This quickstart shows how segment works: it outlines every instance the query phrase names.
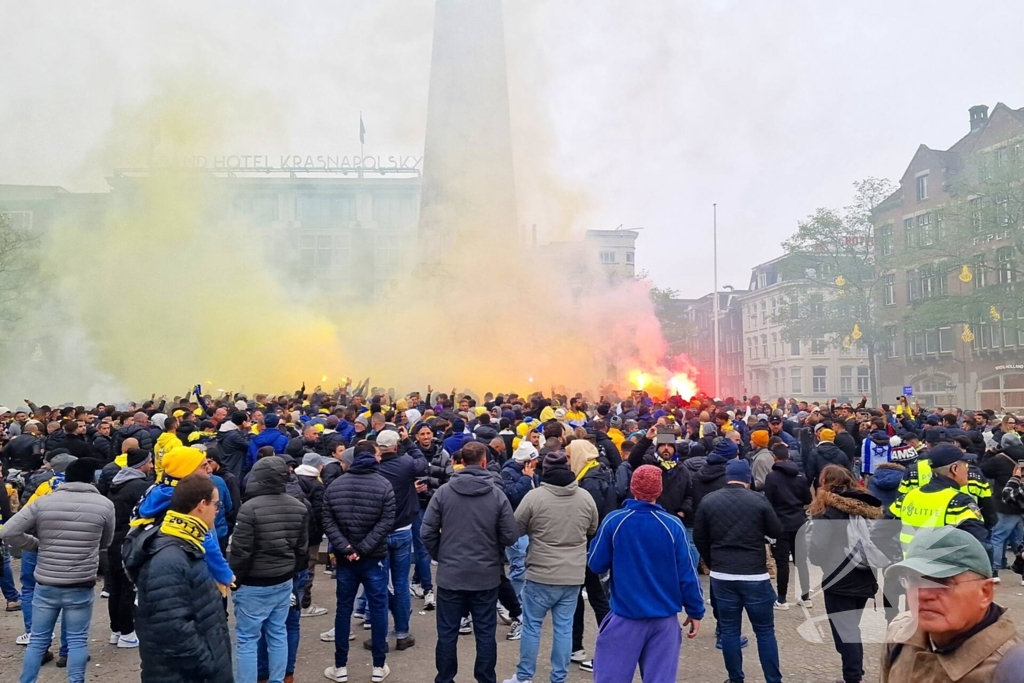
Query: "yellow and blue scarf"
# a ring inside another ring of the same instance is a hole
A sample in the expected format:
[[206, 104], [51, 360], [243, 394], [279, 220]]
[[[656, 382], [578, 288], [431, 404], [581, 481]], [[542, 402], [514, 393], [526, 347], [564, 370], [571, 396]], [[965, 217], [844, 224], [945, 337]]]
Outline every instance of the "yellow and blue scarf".
[[205, 554], [203, 543], [205, 537], [209, 530], [205, 523], [197, 517], [168, 510], [160, 527], [160, 532], [166, 535], [174, 537], [185, 541], [201, 554]]

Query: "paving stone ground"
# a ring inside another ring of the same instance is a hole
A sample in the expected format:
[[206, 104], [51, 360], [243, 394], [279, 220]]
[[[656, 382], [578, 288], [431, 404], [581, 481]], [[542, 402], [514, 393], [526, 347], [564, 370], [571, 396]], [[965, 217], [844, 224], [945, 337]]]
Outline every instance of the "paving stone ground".
[[[818, 595], [809, 614], [794, 605], [790, 610], [775, 613], [783, 676], [790, 683], [830, 683], [840, 678], [840, 660], [832, 645], [822, 601]], [[333, 663], [333, 644], [319, 641], [319, 634], [333, 626], [334, 583], [319, 569], [314, 588], [315, 601], [330, 610], [327, 615], [301, 619], [302, 633], [295, 680], [300, 683], [324, 681], [322, 670]], [[85, 680], [109, 683], [133, 683], [140, 680], [139, 659], [136, 650], [119, 650], [106, 642], [109, 631], [105, 600], [99, 598], [98, 589], [90, 638], [91, 659]], [[422, 600], [413, 599], [412, 630], [418, 641], [413, 649], [389, 654], [390, 683], [428, 683], [434, 679], [434, 613], [421, 611]], [[707, 617], [697, 638], [683, 643], [678, 680], [705, 683], [719, 683], [727, 679], [721, 653], [714, 646], [714, 623], [709, 605]], [[0, 613], [0, 682], [17, 681], [24, 649], [13, 642], [23, 629], [21, 613]], [[1011, 609], [1011, 614], [1024, 615], [1024, 590], [1017, 576], [1004, 574], [1004, 583], [997, 587], [997, 602]], [[519, 652], [518, 643], [504, 640], [508, 628], [498, 624], [498, 681], [513, 676]], [[370, 653], [361, 648], [363, 632], [358, 629], [351, 653], [348, 679], [353, 683], [370, 682]], [[460, 638], [460, 681], [471, 681], [474, 645], [472, 635]], [[751, 683], [764, 680], [758, 664], [755, 638], [744, 652], [745, 679]], [[549, 680], [550, 624], [545, 625], [536, 679], [538, 683]], [[884, 622], [880, 595], [875, 609], [870, 600], [861, 626], [867, 632], [878, 632]], [[866, 681], [878, 681], [880, 644], [866, 644]], [[66, 681], [66, 670], [59, 670], [51, 663], [44, 666], [39, 679], [42, 683]], [[572, 665], [567, 683], [590, 683], [592, 676]], [[585, 644], [591, 654], [596, 629], [589, 606]], [[822, 635], [820, 642], [812, 642], [804, 636], [817, 626]], [[744, 622], [744, 633], [753, 636], [748, 622]], [[18, 560], [14, 560], [14, 573], [18, 576]], [[706, 590], [708, 577], [702, 577]]]

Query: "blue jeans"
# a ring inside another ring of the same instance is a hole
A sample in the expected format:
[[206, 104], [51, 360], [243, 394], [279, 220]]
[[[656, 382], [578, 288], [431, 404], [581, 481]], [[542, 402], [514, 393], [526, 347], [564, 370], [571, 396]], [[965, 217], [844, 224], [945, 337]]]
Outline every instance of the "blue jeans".
[[512, 584], [518, 598], [522, 601], [523, 589], [525, 585], [525, 575], [526, 571], [525, 564], [525, 559], [527, 550], [529, 543], [529, 537], [524, 535], [519, 538], [515, 544], [506, 548], [505, 550], [509, 565], [508, 578]]
[[32, 632], [32, 625], [33, 611], [32, 606], [34, 593], [36, 586], [36, 582], [34, 576], [34, 571], [36, 567], [38, 558], [37, 552], [27, 551], [22, 551], [21, 562], [20, 578], [22, 585], [22, 614], [26, 634]]
[[236, 648], [237, 674], [235, 680], [239, 683], [256, 683], [258, 674], [258, 645], [261, 635], [265, 635], [267, 646], [269, 683], [283, 683], [287, 659], [287, 644], [286, 621], [289, 609], [293, 582], [289, 580], [270, 586], [240, 586], [236, 592], [233, 599], [236, 622]]
[[396, 637], [403, 638], [409, 635], [409, 625], [411, 613], [410, 572], [412, 557], [413, 535], [411, 530], [392, 532], [388, 537], [388, 556], [387, 564], [394, 593], [389, 596], [389, 607], [394, 620], [394, 625]]
[[388, 573], [383, 560], [362, 559], [356, 562], [349, 562], [339, 558], [336, 574], [336, 591], [337, 601], [335, 625], [335, 667], [347, 667], [352, 609], [359, 586], [363, 586], [367, 602], [367, 612], [371, 622], [372, 658], [374, 668], [383, 666], [386, 660], [388, 627], [387, 614], [388, 586]]
[[553, 637], [550, 683], [564, 683], [571, 654], [572, 628], [574, 615], [581, 585], [547, 585], [527, 580], [523, 589], [522, 604], [522, 632], [520, 644], [520, 657], [517, 668], [518, 681], [530, 681], [534, 678], [540, 641], [541, 628], [548, 611], [552, 613]]
[[33, 595], [34, 619], [30, 642], [25, 654], [20, 683], [36, 683], [44, 653], [50, 647], [53, 631], [58, 617], [63, 610], [62, 632], [66, 635], [68, 642], [68, 683], [84, 683], [88, 657], [88, 632], [92, 614], [94, 591], [90, 588], [64, 588], [38, 584]]
[[7, 554], [6, 549], [0, 549], [0, 553], [2, 553], [3, 557], [2, 573], [0, 573], [0, 590], [7, 601], [12, 602], [20, 600], [21, 598], [14, 581], [13, 573], [11, 569], [10, 556]]
[[699, 554], [693, 542], [692, 535], [692, 528], [684, 526], [684, 530], [687, 538], [687, 544], [691, 561], [694, 567], [695, 573], [699, 564]]
[[473, 678], [477, 683], [496, 683], [497, 646], [495, 639], [497, 616], [496, 611], [498, 588], [479, 591], [468, 591], [450, 590], [438, 587], [436, 610], [437, 640], [435, 651], [435, 663], [437, 674], [433, 683], [453, 683], [458, 672], [457, 644], [461, 619], [467, 613], [472, 616], [476, 650]]
[[991, 531], [990, 541], [991, 547], [991, 562], [993, 570], [1003, 569], [1007, 568], [1005, 550], [1007, 544], [1011, 545], [1011, 551], [1016, 551], [1016, 543], [1020, 541], [1024, 527], [1024, 516], [1017, 514], [1000, 513], [998, 515], [998, 521]]
[[[300, 611], [296, 609], [289, 609], [286, 621], [287, 643], [287, 661], [285, 671], [286, 676], [294, 673], [298, 647], [300, 640]], [[268, 655], [266, 637], [266, 623], [259, 639], [257, 653], [257, 660], [258, 680], [269, 680]], [[303, 597], [304, 589], [309, 574], [308, 570], [301, 570], [293, 580], [293, 591], [301, 603]]]
[[757, 640], [759, 659], [766, 683], [782, 683], [778, 649], [774, 628], [774, 606], [777, 596], [770, 580], [742, 581], [731, 581], [712, 578], [711, 583], [716, 598], [720, 633], [725, 664], [730, 680], [744, 681], [740, 640], [742, 616], [745, 609]]
[[413, 582], [419, 584], [425, 593], [433, 589], [431, 574], [431, 559], [427, 550], [421, 541], [420, 532], [424, 510], [421, 509], [417, 518], [413, 523], [412, 528], [414, 559], [414, 565]]

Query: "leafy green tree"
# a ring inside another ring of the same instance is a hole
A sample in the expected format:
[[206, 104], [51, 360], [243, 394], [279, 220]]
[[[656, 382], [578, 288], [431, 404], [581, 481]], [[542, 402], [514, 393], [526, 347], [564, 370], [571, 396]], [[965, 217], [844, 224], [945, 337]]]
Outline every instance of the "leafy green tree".
[[[4, 323], [4, 329], [10, 331], [23, 314], [24, 297], [29, 290], [31, 283], [38, 279], [38, 254], [35, 248], [38, 239], [29, 233], [12, 225], [9, 215], [0, 211], [0, 322]], [[10, 341], [7, 334], [0, 338], [0, 342]]]
[[878, 403], [878, 383], [876, 373], [876, 357], [887, 342], [887, 334], [877, 314], [884, 299], [884, 284], [875, 274], [891, 266], [873, 249], [874, 227], [871, 222], [871, 212], [895, 191], [895, 186], [888, 180], [869, 178], [854, 184], [855, 192], [852, 204], [840, 210], [820, 208], [799, 224], [796, 233], [782, 244], [786, 254], [781, 269], [784, 282], [792, 283], [786, 289], [788, 305], [782, 308], [776, 319], [783, 327], [782, 336], [785, 341], [799, 340], [826, 347], [852, 347], [862, 343], [868, 356], [871, 397], [874, 404]]
[[913, 250], [913, 261], [930, 261], [928, 273], [935, 277], [925, 291], [922, 280], [921, 296], [905, 319], [908, 330], [925, 330], [950, 325], [975, 325], [997, 320], [1005, 310], [1016, 311], [1021, 304], [1018, 281], [1021, 275], [1019, 262], [1024, 246], [1024, 146], [1017, 145], [975, 153], [964, 158], [958, 169], [948, 169], [946, 187], [949, 197], [926, 228], [917, 232], [907, 249]]

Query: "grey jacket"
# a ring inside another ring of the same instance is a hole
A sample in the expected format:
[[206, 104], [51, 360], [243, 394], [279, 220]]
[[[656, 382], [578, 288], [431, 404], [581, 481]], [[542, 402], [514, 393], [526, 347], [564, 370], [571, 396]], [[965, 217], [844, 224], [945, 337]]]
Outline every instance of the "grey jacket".
[[479, 467], [469, 466], [455, 474], [433, 494], [424, 514], [421, 530], [421, 538], [430, 555], [438, 562], [436, 583], [439, 587], [452, 590], [490, 590], [499, 585], [503, 568], [502, 561], [504, 548], [515, 543], [519, 536], [511, 506], [491, 472]]
[[85, 483], [71, 482], [27, 505], [0, 529], [0, 538], [23, 549], [38, 552], [38, 560], [34, 575], [39, 584], [54, 586], [76, 586], [95, 583], [101, 551], [105, 552], [113, 537], [115, 516], [113, 503], [99, 493], [95, 486]]
[[573, 482], [563, 487], [545, 482], [525, 495], [515, 513], [520, 535], [528, 535], [530, 539], [526, 560], [526, 580], [549, 585], [582, 585], [584, 581], [588, 537], [594, 535], [598, 527], [598, 511], [592, 496]]
[[763, 491], [765, 482], [767, 476], [775, 462], [772, 452], [766, 448], [759, 449], [750, 456], [750, 461], [752, 473], [753, 487], [754, 491]]

